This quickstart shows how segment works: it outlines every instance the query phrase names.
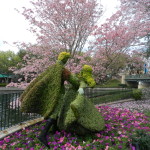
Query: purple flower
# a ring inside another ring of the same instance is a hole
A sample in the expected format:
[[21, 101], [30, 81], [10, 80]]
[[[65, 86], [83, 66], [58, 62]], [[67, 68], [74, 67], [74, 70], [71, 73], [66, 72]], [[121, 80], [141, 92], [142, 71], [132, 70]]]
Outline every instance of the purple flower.
[[52, 142], [53, 145], [57, 145], [57, 142], [53, 141], [55, 142]]
[[6, 143], [10, 142], [10, 139], [6, 139], [8, 138], [4, 139]]
[[105, 139], [107, 140], [111, 137], [108, 136], [106, 136]]
[[2, 141], [0, 141], [0, 146], [2, 146], [4, 142]]
[[120, 145], [117, 147], [120, 149], [122, 149], [122, 146]]
[[134, 146], [131, 146], [132, 150], [136, 150]]

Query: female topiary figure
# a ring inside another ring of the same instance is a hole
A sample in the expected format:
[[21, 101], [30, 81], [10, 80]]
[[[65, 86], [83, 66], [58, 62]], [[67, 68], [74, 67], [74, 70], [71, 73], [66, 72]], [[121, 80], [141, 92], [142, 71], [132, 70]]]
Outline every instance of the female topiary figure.
[[74, 132], [78, 134], [83, 135], [87, 133], [102, 131], [100, 130], [104, 129], [104, 120], [102, 116], [95, 107], [93, 103], [88, 99], [84, 96], [84, 92], [83, 88], [88, 87], [94, 87], [95, 83], [96, 84], [93, 78], [92, 77], [92, 70], [91, 66], [85, 65], [84, 65], [79, 75], [80, 83], [79, 89], [77, 90], [72, 87], [66, 93], [63, 100], [65, 102], [61, 109], [61, 112], [58, 121], [59, 122], [58, 125], [59, 129], [64, 130], [71, 132]]

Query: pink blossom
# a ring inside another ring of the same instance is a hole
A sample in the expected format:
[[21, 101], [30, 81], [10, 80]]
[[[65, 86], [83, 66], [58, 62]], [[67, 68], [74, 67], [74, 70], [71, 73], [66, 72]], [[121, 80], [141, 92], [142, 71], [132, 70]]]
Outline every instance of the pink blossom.
[[105, 150], [109, 150], [109, 146], [106, 146]]
[[62, 142], [63, 142], [65, 137], [61, 137], [59, 141]]

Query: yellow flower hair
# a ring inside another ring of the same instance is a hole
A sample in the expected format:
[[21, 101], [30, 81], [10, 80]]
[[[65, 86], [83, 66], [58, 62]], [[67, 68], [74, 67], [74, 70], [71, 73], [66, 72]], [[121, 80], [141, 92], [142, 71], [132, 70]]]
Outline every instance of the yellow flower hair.
[[94, 87], [96, 85], [95, 81], [92, 76], [92, 67], [88, 65], [84, 65], [82, 68], [81, 73], [79, 76], [89, 85], [87, 86]]

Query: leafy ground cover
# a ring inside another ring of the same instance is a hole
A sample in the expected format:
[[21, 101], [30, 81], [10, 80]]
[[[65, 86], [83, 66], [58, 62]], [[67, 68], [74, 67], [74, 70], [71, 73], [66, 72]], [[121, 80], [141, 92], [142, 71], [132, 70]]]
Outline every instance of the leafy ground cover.
[[[76, 134], [67, 133], [64, 131], [59, 132], [58, 130], [55, 134], [50, 133], [47, 137], [49, 142], [48, 143], [51, 147], [51, 149], [56, 150], [89, 150], [93, 149], [98, 150], [120, 150], [118, 149], [127, 150], [135, 150], [135, 146], [132, 141], [133, 141], [132, 136], [135, 135], [137, 130], [140, 130], [149, 136], [150, 136], [150, 125], [149, 127], [150, 122], [149, 117], [144, 114], [144, 113], [134, 110], [132, 111], [127, 109], [115, 108], [108, 106], [97, 106], [97, 109], [103, 114], [105, 121], [105, 129], [101, 132], [86, 136], [83, 137], [75, 135]], [[46, 150], [46, 148], [42, 145], [40, 143], [37, 138], [40, 132], [44, 127], [45, 121], [43, 121], [43, 122], [35, 124], [35, 125], [25, 128], [8, 136], [1, 140], [0, 141], [0, 149], [23, 150]]]

